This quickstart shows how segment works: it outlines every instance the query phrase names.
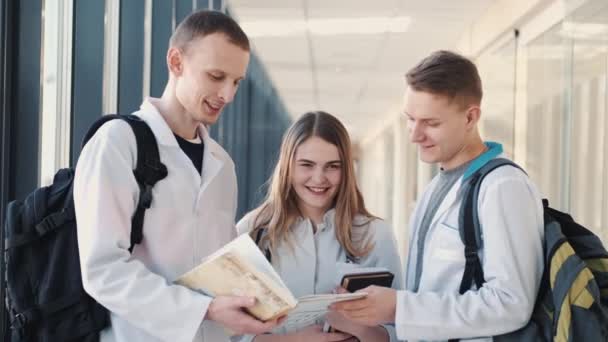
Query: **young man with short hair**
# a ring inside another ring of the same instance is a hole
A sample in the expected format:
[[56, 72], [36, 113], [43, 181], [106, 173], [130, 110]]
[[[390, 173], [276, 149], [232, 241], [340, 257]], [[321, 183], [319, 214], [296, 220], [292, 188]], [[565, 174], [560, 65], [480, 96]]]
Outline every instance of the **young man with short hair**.
[[236, 237], [234, 222], [237, 202], [237, 184], [233, 162], [225, 150], [210, 137], [206, 127], [215, 123], [225, 105], [233, 100], [240, 81], [245, 77], [250, 55], [248, 38], [235, 21], [220, 12], [202, 11], [191, 14], [177, 28], [171, 39], [167, 55], [169, 78], [162, 97], [145, 99], [136, 115], [145, 121], [154, 133], [162, 161], [168, 169], [168, 175], [152, 188], [153, 200], [150, 208], [146, 210], [143, 228], [143, 241], [130, 252], [131, 219], [139, 199], [139, 187], [132, 171], [136, 165], [137, 149], [135, 137], [129, 125], [121, 120], [113, 120], [102, 126], [84, 148], [77, 165], [74, 193], [83, 284], [86, 291], [110, 311], [111, 326], [101, 332], [100, 341], [133, 342], [142, 341], [227, 341], [226, 329], [239, 333], [262, 333], [273, 328], [277, 321], [262, 323], [246, 313], [242, 309], [254, 305], [255, 299], [248, 297], [210, 297], [173, 283], [181, 275], [199, 264], [201, 260]]
[[479, 192], [478, 212], [483, 242], [479, 253], [485, 278], [484, 285], [461, 294], [459, 290], [465, 266], [464, 246], [459, 233], [459, 215], [463, 194], [462, 189], [471, 174], [483, 166], [488, 160], [498, 157], [505, 158], [500, 144], [482, 141], [477, 127], [481, 113], [482, 86], [476, 67], [469, 59], [448, 51], [438, 51], [424, 59], [406, 74], [407, 85], [404, 112], [407, 117], [411, 141], [418, 146], [421, 161], [440, 165], [440, 170], [420, 198], [410, 222], [410, 245], [405, 291], [376, 287], [361, 290], [369, 293], [366, 299], [336, 304], [334, 308], [353, 320], [370, 325], [395, 322], [399, 338], [410, 341], [425, 340], [471, 339], [477, 341], [491, 341], [492, 337], [522, 328], [531, 317], [543, 270], [543, 213], [540, 195], [525, 173], [513, 166], [504, 166], [492, 171], [484, 180]]

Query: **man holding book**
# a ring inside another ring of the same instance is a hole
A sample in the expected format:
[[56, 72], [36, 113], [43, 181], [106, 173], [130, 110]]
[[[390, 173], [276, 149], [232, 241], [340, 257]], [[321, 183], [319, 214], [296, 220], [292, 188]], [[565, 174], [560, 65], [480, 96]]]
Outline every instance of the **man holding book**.
[[228, 341], [227, 331], [258, 334], [273, 329], [277, 321], [262, 322], [245, 313], [243, 309], [255, 305], [255, 298], [222, 296], [213, 298], [174, 283], [178, 276], [197, 266], [203, 259], [236, 237], [234, 222], [237, 186], [233, 160], [208, 134], [207, 127], [217, 121], [224, 106], [232, 101], [240, 82], [245, 76], [249, 59], [249, 40], [235, 21], [220, 12], [201, 11], [190, 15], [179, 25], [171, 38], [167, 56], [169, 79], [161, 98], [145, 98], [137, 115], [148, 124], [155, 136], [162, 162], [167, 168], [169, 174], [152, 188], [153, 199], [150, 208], [146, 210], [143, 229], [143, 241], [129, 253], [131, 221], [140, 193], [133, 171], [136, 163], [137, 149], [134, 135], [128, 124], [120, 120], [113, 120], [99, 129], [83, 150], [77, 165], [74, 193], [83, 284], [86, 291], [110, 311], [111, 326], [101, 332], [101, 341], [131, 342], [144, 341]]

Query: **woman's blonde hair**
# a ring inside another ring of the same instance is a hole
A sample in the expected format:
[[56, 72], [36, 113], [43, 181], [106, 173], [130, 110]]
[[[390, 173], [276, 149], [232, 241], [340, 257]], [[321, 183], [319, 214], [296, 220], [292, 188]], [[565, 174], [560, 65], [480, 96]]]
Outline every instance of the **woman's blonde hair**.
[[[258, 245], [269, 244], [270, 250], [274, 251], [279, 242], [290, 242], [289, 233], [292, 226], [301, 215], [297, 202], [297, 195], [292, 186], [292, 172], [296, 150], [304, 142], [311, 137], [318, 137], [337, 147], [342, 163], [342, 175], [340, 184], [335, 196], [333, 206], [335, 210], [335, 229], [336, 237], [340, 244], [350, 256], [359, 257], [367, 255], [373, 247], [367, 238], [366, 226], [375, 217], [369, 213], [365, 207], [363, 198], [357, 186], [354, 167], [351, 142], [347, 131], [337, 118], [325, 112], [316, 111], [304, 114], [288, 129], [283, 138], [279, 158], [273, 173], [269, 180], [269, 190], [263, 203], [254, 211], [253, 228], [250, 234], [255, 241], [261, 229], [267, 229]], [[355, 220], [358, 214], [362, 219]]]

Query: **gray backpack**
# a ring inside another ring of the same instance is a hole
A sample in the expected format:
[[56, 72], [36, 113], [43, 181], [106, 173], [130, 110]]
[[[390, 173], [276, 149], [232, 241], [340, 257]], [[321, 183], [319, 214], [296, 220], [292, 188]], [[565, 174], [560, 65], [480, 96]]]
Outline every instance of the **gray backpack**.
[[[549, 341], [571, 342], [586, 341], [600, 342], [608, 340], [608, 253], [599, 238], [590, 231], [574, 221], [570, 215], [550, 208], [547, 200], [543, 200], [545, 233], [544, 248], [545, 266], [533, 314], [527, 325], [517, 331], [494, 337], [494, 341], [506, 342]], [[466, 293], [474, 285], [478, 288], [482, 287], [485, 280], [478, 252], [482, 244], [480, 223], [477, 214], [479, 190], [484, 177], [496, 168], [506, 165], [522, 168], [507, 159], [498, 158], [491, 160], [473, 174], [466, 185], [463, 204], [460, 213], [460, 235], [465, 247], [466, 264], [460, 288], [460, 294]]]

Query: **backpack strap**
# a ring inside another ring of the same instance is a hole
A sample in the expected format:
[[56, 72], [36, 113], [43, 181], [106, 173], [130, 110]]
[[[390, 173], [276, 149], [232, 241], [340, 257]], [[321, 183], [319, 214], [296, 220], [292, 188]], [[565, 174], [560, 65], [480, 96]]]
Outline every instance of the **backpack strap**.
[[166, 166], [161, 162], [157, 143], [154, 134], [148, 125], [140, 117], [133, 115], [110, 114], [103, 116], [93, 124], [83, 139], [82, 148], [88, 142], [99, 128], [105, 123], [114, 119], [120, 119], [128, 123], [132, 129], [136, 138], [137, 152], [137, 163], [133, 172], [139, 187], [139, 200], [132, 221], [129, 252], [132, 252], [135, 244], [141, 243], [143, 236], [143, 226], [145, 210], [150, 208], [152, 200], [152, 187], [159, 181], [166, 177], [168, 172]]
[[[267, 231], [267, 228], [265, 227], [259, 229], [256, 235], [255, 242], [255, 243], [259, 248], [259, 244]], [[270, 249], [267, 246], [263, 251], [268, 262], [271, 263], [272, 257]]]
[[[465, 258], [465, 267], [459, 290], [461, 295], [468, 291], [474, 284], [479, 290], [485, 281], [483, 270], [479, 257], [478, 252], [482, 244], [481, 233], [481, 229], [478, 216], [478, 197], [482, 182], [485, 176], [497, 168], [506, 165], [510, 165], [518, 168], [524, 170], [513, 162], [504, 158], [494, 158], [489, 161], [471, 175], [464, 191], [464, 196], [459, 215], [459, 231], [462, 242], [465, 246], [464, 250]], [[449, 339], [448, 342], [456, 342], [460, 339]]]
[[474, 283], [478, 289], [485, 283], [483, 271], [479, 257], [478, 252], [482, 245], [481, 234], [481, 229], [478, 214], [478, 199], [479, 193], [483, 179], [493, 170], [502, 166], [509, 165], [513, 166], [523, 171], [516, 163], [504, 158], [496, 158], [489, 161], [475, 172], [469, 179], [465, 189], [463, 203], [460, 210], [459, 217], [460, 236], [462, 241], [465, 246], [464, 252], [465, 256], [465, 268], [459, 291], [462, 295], [471, 288]]

